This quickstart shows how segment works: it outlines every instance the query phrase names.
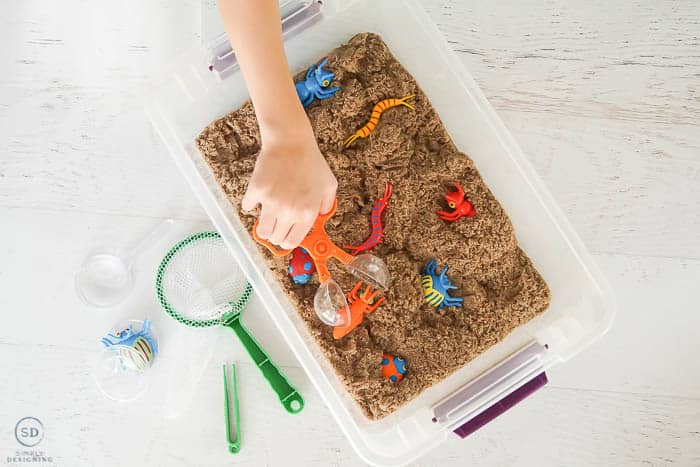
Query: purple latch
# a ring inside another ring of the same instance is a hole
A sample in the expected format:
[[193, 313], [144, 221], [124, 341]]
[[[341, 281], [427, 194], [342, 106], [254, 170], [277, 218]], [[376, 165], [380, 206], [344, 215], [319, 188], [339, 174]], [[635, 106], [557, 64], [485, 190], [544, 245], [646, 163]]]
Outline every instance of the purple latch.
[[544, 364], [544, 358], [549, 346], [533, 341], [487, 371], [467, 383], [436, 404], [432, 410], [432, 422], [458, 428], [451, 428], [459, 437], [464, 438], [509, 409], [547, 383]]
[[[286, 4], [282, 5], [281, 17], [282, 29], [284, 39], [288, 39], [302, 30], [307, 28], [314, 24], [321, 19], [321, 10], [322, 4], [320, 0], [312, 0], [308, 1], [289, 2]], [[238, 65], [236, 57], [225, 35], [216, 41], [218, 42], [211, 48], [211, 55], [208, 69], [216, 74], [222, 79], [226, 78], [238, 69]]]
[[454, 433], [463, 439], [473, 433], [505, 412], [510, 409], [548, 383], [548, 379], [544, 371], [498, 402], [494, 404], [481, 413], [454, 430]]

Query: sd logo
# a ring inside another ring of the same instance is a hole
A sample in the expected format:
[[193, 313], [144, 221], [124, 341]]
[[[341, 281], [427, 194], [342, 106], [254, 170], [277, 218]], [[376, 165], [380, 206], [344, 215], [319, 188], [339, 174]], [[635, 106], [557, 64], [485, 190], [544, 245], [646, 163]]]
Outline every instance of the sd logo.
[[17, 422], [15, 429], [15, 437], [20, 444], [26, 447], [32, 447], [38, 445], [44, 437], [44, 430], [42, 422], [34, 417], [24, 417]]

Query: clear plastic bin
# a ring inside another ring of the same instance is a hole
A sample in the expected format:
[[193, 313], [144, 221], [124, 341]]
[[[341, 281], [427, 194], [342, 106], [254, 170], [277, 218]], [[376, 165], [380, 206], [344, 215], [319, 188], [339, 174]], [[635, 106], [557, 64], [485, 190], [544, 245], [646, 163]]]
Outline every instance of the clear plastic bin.
[[285, 43], [291, 70], [301, 71], [358, 32], [377, 32], [426, 93], [458, 148], [472, 157], [483, 177], [510, 217], [520, 243], [551, 288], [552, 300], [548, 311], [520, 327], [483, 354], [390, 415], [376, 422], [366, 418], [351, 398], [266, 264], [262, 254], [244, 227], [195, 146], [194, 139], [212, 121], [241, 106], [248, 98], [247, 90], [224, 41], [190, 51], [168, 74], [166, 80], [154, 88], [148, 111], [154, 125], [183, 174], [265, 304], [270, 315], [358, 454], [373, 465], [403, 465], [433, 448], [454, 433], [464, 437], [546, 382], [545, 370], [583, 350], [609, 328], [616, 309], [613, 294], [574, 231], [460, 60], [456, 57], [417, 1], [385, 0], [325, 1], [321, 4], [307, 1], [305, 13], [290, 9], [295, 18], [287, 21]]

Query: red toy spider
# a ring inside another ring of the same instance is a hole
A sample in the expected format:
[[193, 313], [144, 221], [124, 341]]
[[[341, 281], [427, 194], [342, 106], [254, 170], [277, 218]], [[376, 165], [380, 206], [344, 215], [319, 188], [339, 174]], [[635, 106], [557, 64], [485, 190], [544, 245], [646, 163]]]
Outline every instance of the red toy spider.
[[451, 212], [448, 212], [440, 210], [436, 211], [440, 218], [448, 222], [453, 222], [463, 217], [474, 217], [476, 213], [471, 203], [465, 198], [463, 189], [459, 183], [455, 182], [456, 191], [449, 192], [444, 195], [445, 200], [450, 208], [455, 210]]

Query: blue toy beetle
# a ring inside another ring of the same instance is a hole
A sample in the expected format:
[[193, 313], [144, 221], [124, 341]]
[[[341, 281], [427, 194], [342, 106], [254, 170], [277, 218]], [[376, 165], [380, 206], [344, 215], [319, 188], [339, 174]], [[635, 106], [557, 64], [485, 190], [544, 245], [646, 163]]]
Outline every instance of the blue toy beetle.
[[305, 80], [295, 84], [295, 88], [304, 108], [305, 108], [313, 102], [315, 98], [320, 99], [327, 99], [333, 96], [341, 88], [337, 87], [328, 88], [335, 76], [333, 72], [323, 70], [323, 66], [327, 63], [327, 59], [323, 59], [318, 65], [311, 65], [307, 72]]
[[128, 328], [119, 331], [114, 334], [109, 333], [100, 340], [106, 348], [113, 348], [119, 355], [124, 368], [138, 371], [142, 371], [149, 367], [152, 363], [153, 359], [158, 353], [156, 342], [151, 332], [151, 324], [150, 320], [144, 320], [141, 330], [134, 332], [134, 325], [130, 323]]

